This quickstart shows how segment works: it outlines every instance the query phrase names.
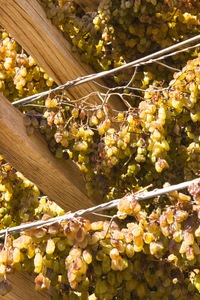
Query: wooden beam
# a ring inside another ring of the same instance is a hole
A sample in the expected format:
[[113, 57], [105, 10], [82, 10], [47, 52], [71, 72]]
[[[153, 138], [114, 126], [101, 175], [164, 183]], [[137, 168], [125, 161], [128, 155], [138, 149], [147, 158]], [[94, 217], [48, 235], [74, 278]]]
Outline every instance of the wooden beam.
[[15, 168], [36, 184], [41, 190], [41, 191], [67, 211], [74, 211], [95, 205], [87, 195], [84, 182], [79, 170], [74, 163], [70, 160], [64, 162], [57, 159], [51, 154], [44, 140], [41, 135], [36, 133], [30, 136], [27, 135], [21, 112], [14, 108], [4, 96], [0, 95], [0, 152], [5, 159], [7, 161]]
[[[94, 73], [91, 67], [81, 62], [78, 53], [71, 52], [71, 46], [56, 27], [52, 25], [51, 21], [47, 19], [44, 11], [37, 1], [38, 0], [0, 0], [0, 21], [3, 26], [16, 40], [36, 61], [55, 81], [59, 85], [82, 76]], [[88, 83], [75, 87], [69, 90], [69, 94], [75, 99], [85, 96], [96, 90], [105, 92], [105, 90], [101, 90], [101, 88], [96, 86], [92, 81]], [[126, 108], [119, 98], [114, 98], [109, 101], [110, 108], [118, 109], [119, 110]], [[94, 100], [100, 102], [98, 98]]]
[[34, 284], [34, 280], [37, 275], [34, 275], [30, 276], [25, 272], [18, 272], [20, 273], [9, 275], [7, 276], [8, 282], [12, 283], [12, 291], [10, 292], [5, 296], [1, 298], [1, 296], [0, 295], [0, 299], [11, 300], [37, 300], [35, 299], [40, 300], [50, 299], [50, 295], [48, 291], [36, 292], [35, 289]]
[[[2, 96], [0, 96], [0, 151], [7, 161], [11, 163], [15, 168], [23, 173], [27, 178], [31, 180], [46, 194], [66, 210], [76, 210], [92, 206], [94, 203], [87, 197], [83, 180], [75, 165], [70, 160], [65, 163], [57, 161], [50, 153], [45, 142], [39, 134], [28, 137], [22, 122], [22, 114], [15, 108]], [[78, 54], [71, 52], [71, 46], [65, 39], [60, 31], [51, 24], [50, 20], [47, 19], [45, 13], [36, 0], [0, 0], [0, 23], [17, 41], [55, 81], [59, 85], [82, 76], [94, 73], [93, 69], [81, 62]], [[29, 285], [31, 279], [21, 274], [13, 274], [13, 291], [2, 299], [13, 300], [20, 300], [50, 299], [49, 295], [39, 294], [34, 291], [33, 284]], [[91, 82], [69, 90], [69, 97], [76, 99], [87, 95], [96, 90], [97, 86]], [[126, 109], [122, 102], [117, 98], [113, 98], [109, 103], [111, 109], [123, 110]], [[103, 91], [98, 87], [98, 91]]]
[[[6, 160], [12, 164], [16, 169], [20, 171], [36, 184], [37, 184], [39, 188], [53, 200], [67, 211], [70, 210], [74, 211], [95, 205], [87, 196], [84, 183], [79, 171], [73, 162], [69, 160], [65, 162], [61, 162], [52, 155], [41, 135], [35, 133], [31, 136], [27, 136], [25, 127], [23, 124], [22, 115], [19, 110], [13, 107], [10, 103], [4, 96], [0, 95], [0, 152]], [[12, 283], [13, 290], [5, 296], [0, 296], [0, 299], [13, 300], [44, 300], [50, 299], [50, 294], [46, 291], [40, 293], [35, 291], [34, 284], [34, 280], [35, 276], [30, 276], [26, 272], [22, 273], [16, 273], [8, 276], [8, 281]]]

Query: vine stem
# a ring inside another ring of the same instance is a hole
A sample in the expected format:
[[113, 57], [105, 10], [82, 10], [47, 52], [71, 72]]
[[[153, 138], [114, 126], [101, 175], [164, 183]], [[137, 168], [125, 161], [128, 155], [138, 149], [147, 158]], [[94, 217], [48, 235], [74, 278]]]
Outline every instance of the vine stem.
[[[69, 81], [64, 84], [57, 87], [53, 89], [24, 98], [13, 102], [13, 106], [20, 106], [26, 104], [24, 103], [29, 103], [36, 100], [48, 95], [53, 92], [60, 90], [66, 89], [91, 81], [110, 75], [112, 75], [117, 72], [133, 67], [137, 67], [143, 65], [156, 62], [159, 60], [162, 60], [169, 56], [172, 56], [177, 54], [199, 46], [200, 44], [199, 44], [176, 51], [175, 50], [181, 47], [184, 47], [189, 44], [196, 42], [200, 40], [200, 35], [198, 35], [193, 37], [166, 48], [141, 58], [130, 62], [126, 64], [110, 70], [88, 75], [81, 77], [79, 77], [74, 80]], [[171, 52], [174, 51], [176, 52]]]

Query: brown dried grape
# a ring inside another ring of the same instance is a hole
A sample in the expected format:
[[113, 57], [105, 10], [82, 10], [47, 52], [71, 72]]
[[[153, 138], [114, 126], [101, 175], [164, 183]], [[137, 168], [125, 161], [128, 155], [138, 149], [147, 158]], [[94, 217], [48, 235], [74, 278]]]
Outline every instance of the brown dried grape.
[[71, 220], [65, 225], [64, 226], [64, 232], [68, 239], [73, 240], [75, 236], [75, 235], [78, 231], [80, 227], [78, 222], [75, 221], [75, 220]]
[[31, 117], [31, 123], [34, 128], [38, 128], [39, 126], [39, 122], [37, 118], [35, 117]]
[[32, 242], [32, 237], [27, 235], [21, 235], [21, 236], [14, 240], [13, 242], [13, 246], [18, 248], [19, 249], [24, 249], [22, 248], [28, 249], [29, 246]]
[[188, 187], [188, 191], [193, 197], [197, 205], [198, 204], [199, 206], [200, 202], [200, 180], [197, 180]]
[[74, 238], [75, 238], [76, 241], [80, 243], [81, 241], [82, 243], [85, 237], [85, 233], [83, 228], [81, 226], [76, 233]]
[[26, 126], [30, 126], [31, 124], [31, 117], [29, 115], [25, 114], [24, 116], [23, 114], [23, 124]]
[[[141, 207], [137, 200], [135, 199], [134, 195], [126, 195], [126, 196], [120, 199], [118, 205], [118, 217], [123, 219], [124, 215], [138, 215], [136, 214], [140, 211]], [[122, 214], [122, 216], [119, 215]]]
[[184, 240], [187, 245], [193, 245], [194, 243], [194, 234], [192, 232], [188, 232], [186, 229], [183, 233]]
[[34, 126], [30, 125], [28, 126], [26, 126], [26, 132], [28, 136], [29, 134], [29, 136], [33, 134], [34, 132]]
[[174, 218], [175, 216], [175, 220], [179, 223], [182, 223], [184, 221], [188, 218], [188, 212], [183, 210], [176, 210], [175, 214]]
[[59, 223], [55, 223], [51, 225], [48, 227], [48, 233], [51, 235], [57, 235], [59, 231], [60, 227], [60, 224]]
[[78, 283], [81, 279], [80, 275], [84, 275], [86, 273], [87, 269], [87, 264], [80, 258], [78, 257], [73, 260], [73, 261], [70, 265], [67, 273], [69, 282], [71, 287], [74, 289], [75, 289], [78, 284]]
[[50, 287], [51, 282], [50, 282], [49, 278], [45, 276], [41, 273], [35, 278], [35, 287], [36, 291], [40, 291], [44, 289], [49, 289]]
[[185, 256], [186, 255], [187, 260], [192, 261], [195, 257], [195, 255], [193, 247], [189, 246], [186, 248]]
[[152, 241], [149, 246], [150, 246], [150, 251], [151, 255], [158, 256], [160, 256], [160, 253], [161, 255], [164, 249], [164, 245], [160, 242], [156, 242]]
[[81, 257], [82, 251], [81, 249], [77, 247], [73, 247], [70, 251], [68, 256], [66, 257], [65, 262], [66, 268], [68, 269], [70, 265], [73, 261], [75, 258], [80, 257]]
[[43, 238], [47, 233], [47, 229], [45, 228], [37, 228], [39, 229], [35, 229], [33, 233], [33, 236], [40, 239], [41, 238]]
[[12, 290], [12, 285], [6, 280], [4, 280], [0, 282], [0, 295], [4, 296]]

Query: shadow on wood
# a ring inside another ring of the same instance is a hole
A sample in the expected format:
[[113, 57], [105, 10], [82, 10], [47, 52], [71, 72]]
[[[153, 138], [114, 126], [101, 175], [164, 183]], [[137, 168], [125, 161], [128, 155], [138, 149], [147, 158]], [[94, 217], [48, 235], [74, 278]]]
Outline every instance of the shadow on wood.
[[21, 112], [14, 108], [4, 96], [0, 95], [0, 152], [6, 160], [15, 168], [36, 184], [40, 188], [42, 192], [66, 210], [70, 210], [75, 211], [79, 209], [83, 209], [95, 205], [87, 195], [84, 182], [80, 172], [74, 163], [70, 160], [63, 162], [53, 156], [49, 150], [46, 143], [40, 134], [36, 133], [30, 136], [27, 135]]

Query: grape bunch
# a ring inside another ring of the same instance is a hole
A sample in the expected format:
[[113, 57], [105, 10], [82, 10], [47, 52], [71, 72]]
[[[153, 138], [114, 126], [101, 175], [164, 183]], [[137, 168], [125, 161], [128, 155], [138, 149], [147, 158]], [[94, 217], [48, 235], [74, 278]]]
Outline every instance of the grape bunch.
[[[176, 72], [168, 87], [152, 85], [144, 92], [143, 98], [137, 106], [129, 108], [125, 111], [112, 111], [109, 107], [109, 98], [100, 105], [93, 104], [88, 100], [77, 99], [72, 101], [63, 93], [52, 93], [45, 99], [45, 107], [41, 113], [31, 110], [24, 115], [24, 122], [29, 134], [35, 127], [39, 129], [46, 139], [50, 149], [58, 159], [71, 159], [78, 165], [84, 176], [89, 196], [100, 196], [103, 200], [121, 197], [128, 192], [137, 191], [141, 187], [151, 184], [155, 187], [161, 187], [165, 182], [176, 183], [187, 180], [191, 180], [199, 176], [200, 170], [199, 154], [200, 150], [199, 129], [199, 77], [200, 55], [185, 65], [180, 72]], [[112, 96], [112, 89], [109, 95]]]
[[[33, 134], [34, 128], [39, 129], [44, 134], [50, 149], [58, 158], [65, 159], [71, 158], [78, 164], [85, 177], [88, 194], [106, 199], [119, 197], [133, 190], [137, 191], [139, 187], [151, 184], [157, 187], [162, 186], [167, 181], [175, 183], [184, 180], [192, 179], [199, 175], [199, 135], [198, 90], [199, 56], [197, 58], [189, 61], [180, 71], [175, 73], [171, 82], [166, 86], [168, 80], [165, 73], [166, 83], [158, 82], [161, 78], [157, 77], [153, 85], [149, 85], [155, 78], [155, 74], [162, 73], [154, 70], [152, 74], [146, 71], [142, 72], [145, 77], [143, 88], [148, 87], [138, 98], [127, 89], [126, 90], [129, 107], [125, 112], [114, 112], [109, 109], [109, 102], [96, 107], [77, 100], [62, 101], [62, 95], [51, 95], [46, 99], [44, 111], [39, 105], [33, 112], [32, 105], [20, 108], [28, 113], [23, 116], [28, 135]], [[74, 2], [64, 1], [41, 1], [48, 16], [62, 30], [68, 32], [68, 39], [79, 39], [80, 44], [84, 39], [78, 38], [87, 23], [88, 27], [85, 37], [88, 43], [92, 43], [93, 27], [97, 29], [96, 40], [101, 41], [100, 36], [110, 22], [120, 22], [120, 27], [128, 33], [128, 40], [131, 41], [131, 35], [139, 34], [140, 30], [133, 31], [141, 24], [142, 32], [148, 29], [148, 36], [152, 36], [149, 27], [164, 24], [174, 29], [166, 31], [171, 34], [178, 30], [176, 39], [170, 36], [171, 42], [178, 41], [183, 37], [179, 32], [183, 27], [179, 24], [184, 24], [185, 32], [193, 33], [198, 31], [198, 4], [194, 1], [173, 2], [160, 4], [155, 1], [145, 2], [141, 1], [137, 2], [138, 6], [130, 1], [113, 3], [106, 1], [104, 6], [100, 5], [98, 12], [85, 15], [81, 8]], [[34, 60], [23, 51], [17, 43], [2, 29], [2, 73], [5, 78], [2, 87], [8, 78], [6, 69], [9, 61], [13, 76], [9, 78], [16, 87], [21, 87], [16, 92], [16, 99], [37, 92], [41, 89], [31, 89], [28, 84], [40, 86], [44, 89], [53, 86], [53, 82], [43, 70], [36, 66]], [[117, 49], [116, 57], [121, 57], [118, 45], [120, 38], [114, 38], [116, 30], [113, 30], [107, 39], [108, 47], [113, 47], [112, 51], [105, 51], [105, 55], [113, 55], [113, 49]], [[103, 58], [101, 46], [90, 46], [100, 53], [92, 55], [96, 62]], [[159, 33], [153, 30], [153, 46], [160, 47], [160, 42], [154, 37]], [[5, 89], [4, 93], [9, 99], [15, 100], [14, 91], [9, 95], [5, 93], [13, 88]], [[133, 84], [138, 87], [137, 80], [139, 75], [141, 87], [141, 72], [137, 72]], [[129, 24], [128, 17], [130, 10], [133, 15], [133, 24]], [[180, 60], [173, 56], [176, 67], [180, 67]], [[191, 53], [187, 52], [185, 58], [181, 58], [182, 66]], [[138, 50], [133, 47], [135, 57], [139, 57]], [[13, 61], [7, 60], [5, 56], [13, 56]], [[154, 21], [153, 25], [146, 22], [152, 18]], [[153, 68], [159, 68], [163, 66], [152, 64]], [[134, 23], [134, 18], [139, 18], [140, 22]], [[132, 77], [132, 70], [128, 69], [126, 75], [130, 72]], [[122, 58], [123, 63], [130, 60]], [[113, 11], [111, 18], [107, 16]], [[83, 21], [85, 26], [79, 26]], [[44, 104], [43, 99], [39, 104]], [[161, 17], [160, 11], [164, 12]], [[187, 86], [186, 91], [183, 84]]]
[[[177, 69], [174, 74], [165, 67], [158, 64], [147, 65], [139, 68], [130, 84], [126, 84], [133, 75], [133, 71], [129, 69], [108, 79], [108, 85], [119, 85], [118, 91], [123, 94], [128, 107], [126, 111], [112, 111], [109, 107], [109, 97], [98, 106], [90, 97], [83, 99], [69, 99], [65, 93], [49, 93], [48, 97], [34, 104], [21, 108], [24, 113], [23, 120], [29, 135], [35, 130], [40, 130], [47, 142], [50, 150], [59, 159], [71, 159], [78, 165], [84, 176], [88, 193], [92, 197], [101, 197], [102, 201], [120, 197], [117, 209], [112, 211], [115, 215], [110, 221], [100, 221], [92, 222], [82, 217], [74, 218], [47, 226], [29, 229], [14, 235], [9, 235], [0, 241], [0, 294], [4, 295], [10, 291], [9, 274], [14, 272], [27, 271], [36, 275], [35, 282], [36, 290], [49, 289], [53, 299], [109, 299], [113, 300], [130, 299], [200, 299], [200, 262], [199, 180], [190, 186], [188, 191], [174, 192], [143, 202], [138, 202], [133, 194], [145, 186], [160, 187], [167, 183], [172, 184], [199, 177], [200, 171], [200, 132], [199, 81], [200, 59], [198, 48], [172, 57], [164, 62]], [[111, 1], [107, 0], [100, 4], [98, 11], [86, 14], [74, 1], [40, 0], [48, 17], [64, 34], [72, 44], [72, 51], [80, 51], [82, 60], [90, 64], [98, 71], [114, 68], [149, 53], [166, 47], [194, 35], [199, 32], [199, 1]], [[60, 207], [41, 194], [36, 186], [0, 157], [0, 229], [66, 214]], [[2, 28], [0, 47], [0, 91], [12, 101], [44, 90], [54, 86], [53, 81], [15, 41]], [[142, 88], [133, 95], [131, 87]], [[112, 89], [106, 94], [111, 96]]]
[[0, 25], [0, 91], [12, 102], [15, 100], [35, 94], [39, 93], [52, 87], [55, 85], [52, 79], [43, 69], [38, 66], [32, 57], [25, 52], [22, 48]]
[[[83, 61], [91, 65], [97, 71], [112, 69], [134, 60], [148, 54], [152, 53], [193, 36], [199, 33], [200, 27], [199, 15], [200, 7], [198, 1], [194, 0], [189, 2], [185, 0], [179, 1], [129, 1], [119, 0], [111, 1], [109, 0], [101, 2], [97, 10], [86, 14], [77, 3], [73, 1], [66, 1], [50, 0], [52, 1], [40, 0], [41, 3], [47, 16], [57, 28], [61, 30], [66, 38], [72, 45], [72, 51], [78, 51]], [[154, 81], [169, 81], [172, 77], [172, 71], [159, 64], [152, 64], [140, 68], [137, 73], [134, 86], [145, 88]], [[171, 66], [180, 69], [192, 55], [196, 55], [196, 50], [191, 50], [168, 59], [164, 61]], [[132, 74], [130, 69], [113, 76], [106, 81], [111, 85], [122, 84], [131, 78]]]
[[14, 226], [20, 223], [34, 220], [34, 209], [39, 205], [38, 199], [40, 192], [38, 188], [34, 184], [24, 177], [21, 173], [17, 171], [9, 164], [4, 161], [2, 157], [0, 157], [0, 189], [1, 199], [0, 216], [1, 222], [0, 228], [2, 229], [7, 227]]
[[[200, 252], [199, 243], [200, 231], [199, 208], [199, 179], [188, 187], [189, 194], [175, 191], [147, 201], [137, 202], [134, 193], [127, 194], [119, 200], [115, 217], [109, 221], [91, 221], [82, 217], [73, 218], [46, 226], [31, 228], [12, 235], [8, 234], [4, 242], [0, 242], [0, 294], [5, 296], [12, 288], [9, 282], [9, 274], [14, 272], [27, 271], [35, 274], [35, 287], [38, 292], [44, 289], [49, 289], [53, 299], [117, 299], [171, 299], [184, 299], [188, 298], [199, 299], [200, 281], [200, 272], [199, 268]], [[46, 197], [38, 197], [38, 204], [33, 212], [34, 220], [47, 220], [51, 217], [64, 215], [64, 211]], [[25, 220], [19, 220], [17, 210], [10, 209], [7, 213], [17, 220], [16, 225]], [[14, 194], [18, 188], [14, 180], [11, 184]], [[1, 220], [1, 227], [4, 228], [8, 226]], [[4, 182], [9, 181], [9, 177], [4, 177]], [[9, 169], [4, 169], [4, 173], [9, 173]], [[2, 199], [2, 203], [6, 203], [6, 199]], [[15, 205], [12, 201], [9, 206]], [[16, 224], [10, 224], [11, 228]], [[24, 178], [25, 183], [29, 181]]]

